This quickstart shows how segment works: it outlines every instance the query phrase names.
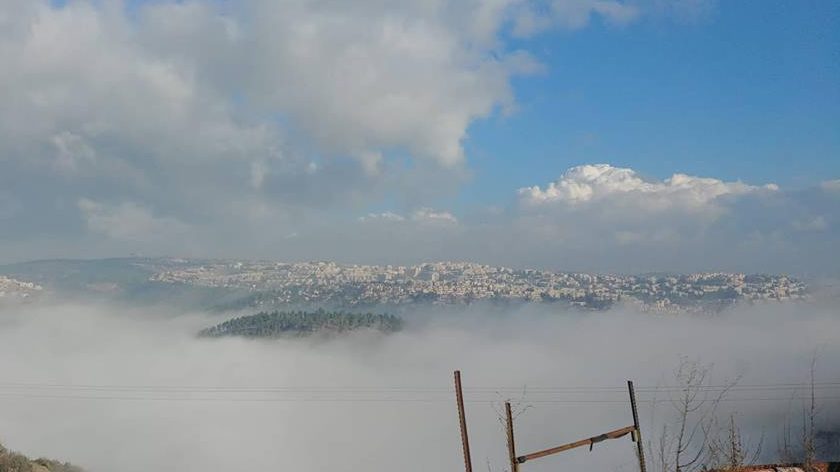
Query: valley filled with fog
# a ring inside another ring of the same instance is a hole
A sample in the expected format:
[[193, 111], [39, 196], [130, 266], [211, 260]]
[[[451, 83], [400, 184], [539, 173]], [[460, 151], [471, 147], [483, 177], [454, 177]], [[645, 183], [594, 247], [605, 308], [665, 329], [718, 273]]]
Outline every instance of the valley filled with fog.
[[[775, 460], [785, 425], [799, 438], [803, 409], [808, 406], [813, 358], [819, 431], [838, 431], [840, 421], [840, 323], [835, 309], [814, 304], [767, 304], [702, 315], [652, 315], [616, 309], [603, 312], [573, 312], [537, 305], [514, 309], [419, 310], [406, 314], [404, 330], [391, 334], [360, 331], [337, 337], [288, 339], [198, 338], [196, 332], [226, 319], [223, 315], [103, 303], [79, 304], [46, 300], [0, 307], [0, 442], [25, 454], [66, 459], [92, 472], [167, 470], [192, 471], [259, 470], [335, 471], [458, 470], [463, 467], [451, 371], [462, 369], [475, 470], [503, 471], [506, 465], [505, 434], [497, 416], [503, 401], [510, 399], [517, 410], [516, 435], [518, 452], [530, 452], [632, 424], [624, 381], [634, 379], [640, 402], [641, 427], [651, 465], [657, 461], [655, 444], [664, 426], [674, 422], [675, 368], [690, 361], [708, 369], [707, 391], [716, 396], [721, 386], [738, 381], [719, 404], [716, 415], [728, 422], [732, 414], [751, 448], [761, 443], [761, 459]], [[633, 444], [627, 437], [522, 465], [525, 470], [636, 470]]]

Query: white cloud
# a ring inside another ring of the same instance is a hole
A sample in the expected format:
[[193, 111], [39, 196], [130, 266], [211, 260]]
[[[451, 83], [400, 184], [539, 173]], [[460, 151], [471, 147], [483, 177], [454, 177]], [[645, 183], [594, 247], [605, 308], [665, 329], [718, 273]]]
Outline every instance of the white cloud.
[[[646, 179], [633, 169], [616, 167], [606, 164], [573, 166], [557, 180], [543, 187], [537, 186], [523, 188], [518, 191], [519, 203], [514, 220], [519, 231], [548, 250], [552, 247], [577, 259], [603, 260], [609, 265], [652, 269], [703, 267], [710, 269], [728, 265], [730, 261], [754, 259], [742, 245], [753, 235], [774, 233], [778, 235], [790, 233], [790, 220], [804, 217], [791, 204], [791, 196], [783, 192], [775, 184], [759, 185], [676, 173], [665, 179]], [[753, 249], [771, 244], [753, 244]], [[783, 214], [789, 217], [786, 221], [778, 218]], [[726, 253], [731, 260], [717, 256]], [[733, 256], [733, 251], [744, 253]]]
[[[120, 2], [72, 1], [59, 5], [47, 0], [0, 2], [0, 175], [20, 184], [12, 196], [25, 207], [14, 212], [16, 233], [25, 239], [26, 228], [39, 226], [26, 218], [60, 221], [50, 234], [65, 243], [80, 226], [54, 199], [71, 202], [90, 197], [102, 202], [129, 202], [204, 226], [202, 234], [218, 234], [234, 226], [252, 224], [254, 212], [271, 216], [268, 225], [285, 233], [288, 215], [305, 221], [314, 211], [355, 210], [388, 192], [425, 187], [425, 181], [436, 171], [440, 181], [456, 181], [464, 175], [465, 159], [462, 143], [472, 122], [514, 106], [511, 77], [536, 71], [539, 64], [525, 51], [509, 49], [502, 32], [521, 0], [428, 2], [415, 0], [384, 5], [380, 1], [340, 2], [247, 0], [234, 5], [194, 1], [143, 2], [129, 9]], [[410, 161], [405, 166], [387, 161], [392, 153]], [[258, 231], [268, 231], [262, 218]]]
[[401, 222], [407, 220], [404, 216], [391, 212], [384, 212], [380, 213], [370, 213], [367, 215], [359, 218], [359, 221], [388, 221]]
[[382, 221], [395, 222], [435, 223], [453, 224], [458, 222], [457, 218], [450, 212], [442, 211], [438, 211], [426, 207], [417, 209], [411, 213], [409, 217], [404, 216], [393, 212], [371, 213], [365, 216], [359, 218], [359, 221], [366, 222]]
[[150, 210], [132, 202], [125, 202], [118, 205], [107, 205], [83, 198], [78, 201], [78, 207], [82, 212], [87, 223], [89, 230], [116, 240], [135, 242], [165, 241], [174, 237], [182, 236], [189, 232], [189, 226], [171, 217], [157, 217]]
[[[392, 150], [406, 151], [415, 158], [450, 167], [464, 164], [463, 141], [470, 123], [515, 103], [509, 80], [515, 75], [534, 72], [540, 67], [527, 51], [507, 49], [500, 31], [532, 2], [521, 0], [427, 2], [420, 0], [393, 3], [386, 8], [377, 0], [322, 3], [310, 0], [248, 0], [235, 7], [221, 8], [205, 2], [157, 2], [139, 5], [135, 14], [129, 17], [119, 4], [76, 1], [60, 7], [46, 1], [6, 3], [0, 7], [0, 16], [7, 25], [0, 39], [0, 57], [6, 67], [0, 74], [0, 96], [4, 104], [0, 119], [4, 155], [37, 161], [46, 140], [58, 150], [51, 155], [65, 171], [86, 156], [123, 161], [134, 167], [146, 167], [149, 162], [235, 160], [247, 157], [275, 158], [287, 123], [303, 146], [328, 154], [356, 157], [368, 173], [375, 176], [383, 155]], [[631, 6], [606, 0], [555, 1], [548, 15], [555, 21], [583, 25], [594, 12], [619, 22], [632, 20]], [[272, 118], [281, 115], [283, 126]]]
[[[528, 69], [522, 67], [522, 51], [506, 51], [495, 38], [506, 17], [505, 1], [491, 9], [492, 2], [428, 2], [416, 0], [394, 3], [385, 8], [379, 1], [321, 3], [309, 0], [250, 0], [223, 16], [206, 4], [192, 3], [181, 4], [169, 3], [144, 9], [143, 23], [144, 40], [153, 53], [209, 77], [209, 85], [224, 89], [234, 86], [250, 106], [269, 112], [279, 111], [321, 152], [357, 157], [370, 172], [375, 168], [377, 155], [392, 149], [405, 149], [415, 157], [452, 167], [463, 162], [462, 140], [470, 123], [513, 101], [509, 78]], [[236, 70], [236, 75], [224, 70], [228, 68]]]
[[[54, 172], [85, 171], [86, 185], [112, 186], [120, 184], [122, 193], [153, 191], [156, 197], [163, 191], [171, 198], [195, 186], [190, 177], [195, 178], [196, 171], [220, 181], [231, 182], [229, 169], [219, 169], [229, 162], [247, 169], [248, 162], [238, 163], [246, 156], [273, 157], [279, 137], [263, 125], [240, 121], [232, 112], [229, 97], [210, 89], [192, 69], [172, 62], [145, 49], [136, 39], [148, 33], [141, 25], [134, 25], [115, 5], [99, 6], [86, 2], [70, 2], [66, 7], [52, 7], [44, 2], [25, 10], [29, 15], [15, 15], [16, 10], [4, 4], [0, 10], [23, 26], [0, 36], [0, 57], [5, 65], [0, 75], [0, 99], [5, 104], [0, 113], [0, 154], [39, 175], [39, 184], [47, 188]], [[176, 186], [166, 181], [176, 174], [184, 174]], [[145, 182], [153, 188], [137, 188]]]
[[695, 177], [683, 174], [675, 174], [663, 181], [653, 181], [644, 179], [632, 169], [614, 167], [607, 164], [573, 166], [556, 181], [549, 183], [544, 189], [538, 186], [519, 189], [520, 200], [527, 205], [579, 205], [589, 202], [597, 202], [612, 199], [626, 203], [630, 201], [636, 202], [640, 207], [651, 210], [666, 210], [677, 206], [688, 208], [699, 209], [711, 204], [720, 197], [742, 195], [753, 192], [779, 190], [776, 185], [770, 184], [759, 187], [738, 182], [725, 182], [719, 179]]
[[616, 25], [625, 25], [635, 20], [641, 15], [641, 9], [636, 5], [624, 2], [605, 0], [554, 0], [550, 2], [523, 2], [518, 8], [513, 24], [513, 35], [520, 37], [530, 37], [554, 26], [558, 26], [568, 30], [576, 30], [587, 26], [593, 16], [598, 16], [607, 22]]
[[443, 211], [438, 211], [428, 208], [422, 208], [412, 212], [412, 220], [422, 222], [454, 223], [457, 223], [457, 218], [451, 213]]

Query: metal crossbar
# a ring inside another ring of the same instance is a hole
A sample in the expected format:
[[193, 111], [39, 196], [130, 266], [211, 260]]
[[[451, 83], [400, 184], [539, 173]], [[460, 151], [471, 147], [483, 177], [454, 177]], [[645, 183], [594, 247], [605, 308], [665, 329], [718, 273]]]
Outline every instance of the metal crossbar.
[[517, 462], [520, 463], [551, 455], [587, 445], [591, 447], [596, 443], [611, 439], [616, 439], [636, 431], [635, 426], [628, 426], [619, 429], [585, 439], [555, 447], [532, 453], [517, 457]]

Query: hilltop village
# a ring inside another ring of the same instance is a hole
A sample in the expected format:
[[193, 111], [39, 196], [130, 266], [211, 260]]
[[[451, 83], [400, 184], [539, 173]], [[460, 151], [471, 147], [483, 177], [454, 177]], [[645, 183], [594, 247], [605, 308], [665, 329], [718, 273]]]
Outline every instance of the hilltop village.
[[183, 260], [152, 276], [155, 282], [185, 284], [206, 287], [241, 289], [260, 294], [251, 298], [254, 306], [262, 305], [325, 302], [349, 306], [416, 303], [459, 304], [484, 301], [564, 302], [576, 306], [599, 309], [623, 303], [654, 311], [678, 311], [717, 308], [741, 301], [753, 302], [764, 300], [786, 301], [803, 299], [808, 295], [804, 282], [782, 275], [749, 275], [733, 273], [700, 273], [684, 275], [614, 275], [523, 270], [462, 262], [440, 262], [408, 266], [344, 265], [331, 262], [286, 263], [272, 262], [215, 261], [196, 264]]

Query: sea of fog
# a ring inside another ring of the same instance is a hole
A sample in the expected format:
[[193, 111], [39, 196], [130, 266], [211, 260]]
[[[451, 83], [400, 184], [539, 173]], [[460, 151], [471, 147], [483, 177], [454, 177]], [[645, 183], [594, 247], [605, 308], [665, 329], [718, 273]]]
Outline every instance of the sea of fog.
[[[534, 307], [487, 314], [478, 308], [454, 313], [439, 311], [409, 315], [406, 330], [395, 335], [360, 333], [332, 339], [257, 340], [196, 338], [196, 331], [219, 321], [218, 316], [103, 304], [50, 304], [0, 308], [0, 443], [31, 456], [46, 456], [79, 464], [91, 472], [289, 470], [300, 472], [463, 470], [451, 371], [462, 369], [475, 470], [505, 470], [505, 440], [498, 416], [501, 402], [509, 398], [515, 404], [517, 450], [523, 454], [632, 424], [624, 382], [633, 378], [639, 391], [642, 432], [648, 440], [657, 438], [662, 426], [675, 420], [668, 388], [677, 384], [673, 372], [684, 361], [709, 367], [708, 385], [724, 385], [737, 378], [738, 384], [720, 404], [718, 416], [735, 415], [742, 432], [755, 444], [762, 438], [762, 455], [769, 460], [776, 456], [779, 433], [788, 422], [798, 431], [809, 388], [812, 358], [817, 360], [814, 369], [820, 429], [837, 431], [840, 424], [840, 315], [832, 309], [810, 305], [769, 305], [704, 316], [664, 316], [618, 311], [581, 314]], [[636, 471], [634, 445], [627, 437], [525, 464], [522, 471], [585, 470]]]

